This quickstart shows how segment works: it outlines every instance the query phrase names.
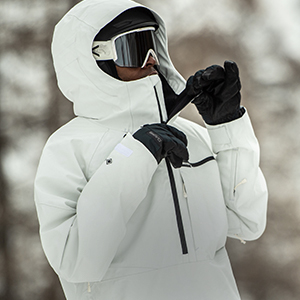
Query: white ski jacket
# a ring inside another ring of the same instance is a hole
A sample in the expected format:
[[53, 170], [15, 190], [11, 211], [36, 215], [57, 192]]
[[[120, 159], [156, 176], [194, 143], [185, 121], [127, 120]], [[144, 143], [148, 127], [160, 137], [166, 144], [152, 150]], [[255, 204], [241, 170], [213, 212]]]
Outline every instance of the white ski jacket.
[[[66, 97], [74, 103], [74, 110], [77, 117], [61, 128], [50, 137], [43, 151], [35, 182], [35, 200], [39, 220], [42, 245], [50, 264], [59, 276], [66, 296], [68, 300], [199, 300], [240, 299], [224, 245], [228, 236], [248, 240], [257, 239], [264, 231], [266, 220], [267, 189], [264, 178], [259, 168], [259, 148], [247, 113], [240, 119], [221, 125], [203, 127], [177, 116], [168, 123], [182, 131], [187, 135], [190, 164], [179, 169], [168, 168], [164, 159], [159, 165], [145, 146], [131, 136], [144, 124], [158, 123], [167, 118], [161, 79], [156, 75], [130, 82], [123, 82], [111, 77], [98, 68], [91, 52], [93, 38], [101, 28], [124, 10], [141, 5], [129, 0], [84, 0], [74, 7], [56, 26], [52, 50], [59, 87]], [[174, 91], [178, 94], [185, 88], [185, 81], [174, 68], [168, 55], [165, 27], [160, 17], [153, 12], [160, 26], [156, 34], [161, 65], [160, 70]]]

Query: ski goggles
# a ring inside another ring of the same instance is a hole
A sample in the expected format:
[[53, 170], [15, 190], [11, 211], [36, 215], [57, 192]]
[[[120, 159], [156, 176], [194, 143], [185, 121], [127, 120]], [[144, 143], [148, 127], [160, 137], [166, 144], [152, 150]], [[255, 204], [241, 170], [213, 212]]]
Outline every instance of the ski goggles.
[[154, 34], [155, 28], [153, 27], [145, 27], [126, 32], [121, 34], [114, 37], [108, 41], [94, 41], [93, 44], [92, 51], [94, 58], [98, 61], [109, 60], [113, 60], [115, 64], [121, 67], [137, 67], [144, 68], [148, 60], [150, 55], [156, 60], [157, 66], [159, 63], [156, 53], [157, 53]]

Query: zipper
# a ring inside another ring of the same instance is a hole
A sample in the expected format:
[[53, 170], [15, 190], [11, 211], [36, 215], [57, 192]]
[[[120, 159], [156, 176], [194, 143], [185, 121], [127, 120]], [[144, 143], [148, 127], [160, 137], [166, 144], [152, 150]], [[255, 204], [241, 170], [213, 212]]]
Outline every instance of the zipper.
[[[238, 157], [238, 149], [234, 149], [234, 151], [232, 151], [231, 158], [231, 166], [234, 171], [235, 169], [235, 172], [232, 172], [231, 179], [230, 189], [228, 192], [228, 196], [226, 197], [232, 201], [234, 201], [235, 197], [235, 193], [237, 188], [239, 185], [240, 184], [236, 185], [237, 179], [237, 172], [236, 172]], [[240, 183], [243, 184], [244, 182]]]
[[[173, 199], [175, 211], [178, 230], [183, 255], [188, 254], [188, 251], [186, 239], [183, 224], [182, 217], [179, 202], [179, 200], [177, 192], [176, 185], [172, 168], [170, 162], [168, 158], [165, 158], [171, 188]], [[159, 113], [161, 123], [165, 123], [163, 120], [163, 118], [161, 106], [159, 100], [158, 94], [155, 86], [154, 85], [155, 96], [156, 96]]]
[[91, 286], [90, 282], [88, 282], [87, 291], [89, 293], [91, 293]]
[[171, 188], [174, 204], [175, 211], [177, 224], [179, 236], [181, 244], [182, 252], [183, 255], [188, 254], [188, 250], [187, 245], [184, 228], [182, 218], [179, 202], [176, 186], [173, 171], [170, 162], [168, 158], [165, 158], [170, 182]]

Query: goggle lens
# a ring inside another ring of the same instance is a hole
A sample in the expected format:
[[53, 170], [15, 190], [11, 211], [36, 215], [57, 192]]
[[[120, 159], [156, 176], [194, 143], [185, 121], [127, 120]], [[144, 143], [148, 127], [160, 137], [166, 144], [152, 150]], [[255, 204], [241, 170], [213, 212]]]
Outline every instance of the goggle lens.
[[157, 53], [156, 48], [155, 39], [153, 30], [148, 30], [144, 31], [140, 31], [134, 32], [120, 36], [114, 41], [117, 58], [115, 61], [116, 64], [121, 67], [144, 67], [146, 61], [149, 57], [150, 51], [152, 56], [153, 55], [158, 65], [158, 60], [156, 54]]

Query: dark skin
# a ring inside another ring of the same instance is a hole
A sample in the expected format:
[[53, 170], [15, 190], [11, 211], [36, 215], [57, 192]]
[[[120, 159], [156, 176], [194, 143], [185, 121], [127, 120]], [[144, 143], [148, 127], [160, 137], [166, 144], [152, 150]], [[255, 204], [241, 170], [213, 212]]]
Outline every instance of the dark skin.
[[154, 67], [157, 63], [155, 59], [150, 55], [148, 60], [144, 68], [128, 67], [120, 67], [116, 65], [117, 72], [119, 77], [122, 81], [131, 81], [140, 79], [149, 76], [153, 75], [158, 74]]

